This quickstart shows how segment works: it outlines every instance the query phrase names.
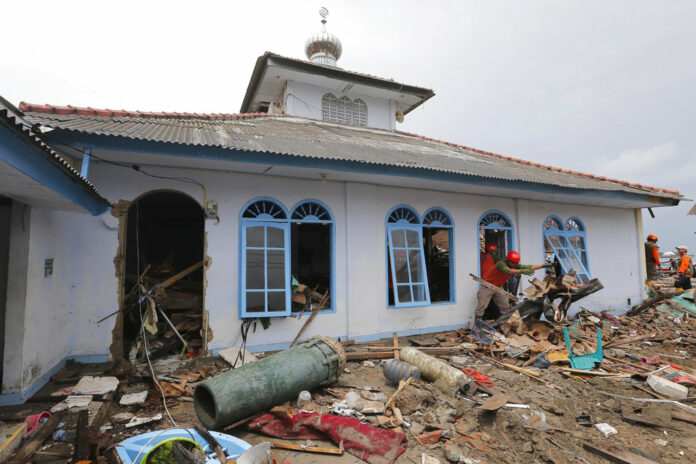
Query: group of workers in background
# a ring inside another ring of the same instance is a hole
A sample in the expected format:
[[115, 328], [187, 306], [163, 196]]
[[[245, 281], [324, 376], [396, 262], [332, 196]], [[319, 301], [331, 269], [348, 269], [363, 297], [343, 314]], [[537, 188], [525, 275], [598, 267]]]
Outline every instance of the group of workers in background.
[[[498, 249], [495, 244], [490, 243], [485, 246], [485, 252], [481, 259], [481, 276], [487, 282], [501, 288], [511, 277], [521, 275], [531, 275], [537, 270], [553, 266], [553, 264], [536, 264], [532, 265], [520, 264], [520, 254], [516, 251], [511, 251], [503, 258], [497, 255]], [[477, 297], [477, 305], [475, 311], [475, 316], [478, 320], [482, 318], [491, 300], [496, 304], [502, 313], [509, 311], [509, 301], [507, 296], [483, 285], [478, 292]]]
[[[678, 254], [675, 264], [676, 266], [677, 275], [675, 278], [675, 287], [683, 289], [692, 289], [691, 280], [694, 273], [694, 268], [692, 260], [688, 254], [688, 247], [681, 245], [676, 247]], [[652, 281], [656, 278], [658, 269], [661, 268], [660, 262], [659, 247], [657, 246], [658, 238], [655, 234], [651, 234], [646, 237], [645, 249], [647, 276], [648, 285], [652, 285]]]
[[[528, 265], [520, 263], [520, 254], [516, 251], [510, 251], [504, 258], [497, 255], [498, 248], [495, 244], [489, 243], [485, 245], [485, 251], [481, 257], [481, 277], [487, 282], [501, 289], [507, 281], [514, 276], [525, 275], [531, 275], [539, 269], [553, 267], [553, 263]], [[503, 314], [509, 310], [509, 300], [507, 296], [488, 287], [483, 286], [478, 290], [475, 314], [476, 319], [482, 319], [491, 299]], [[675, 287], [683, 289], [692, 289], [691, 280], [694, 273], [694, 267], [686, 246], [682, 245], [675, 248], [679, 254], [677, 264], [677, 276], [675, 280]], [[645, 244], [645, 250], [648, 285], [652, 285], [652, 281], [656, 278], [660, 263], [659, 247], [657, 246], [658, 238], [655, 234], [649, 234]]]

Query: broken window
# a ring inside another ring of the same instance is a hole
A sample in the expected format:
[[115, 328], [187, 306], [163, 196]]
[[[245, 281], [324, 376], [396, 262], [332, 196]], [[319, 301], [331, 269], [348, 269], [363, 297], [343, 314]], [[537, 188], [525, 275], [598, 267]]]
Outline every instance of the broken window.
[[387, 240], [389, 271], [389, 304], [398, 307], [416, 306], [430, 303], [430, 299], [423, 245], [422, 227], [418, 215], [411, 207], [401, 206], [392, 210], [387, 219]]
[[587, 256], [585, 233], [584, 226], [580, 220], [576, 218], [570, 218], [566, 223], [565, 228], [561, 219], [556, 216], [549, 216], [544, 222], [543, 230], [545, 249], [545, 253], [547, 261], [558, 261], [564, 274], [574, 270], [577, 274], [577, 278], [580, 283], [585, 283], [591, 279], [589, 271], [589, 262]]
[[288, 215], [283, 207], [273, 200], [262, 199], [253, 202], [242, 212], [241, 227], [241, 317], [273, 317], [290, 315], [290, 296], [289, 253], [290, 247]]
[[[329, 292], [329, 300], [324, 304], [328, 311], [333, 307], [331, 295], [332, 282], [334, 221], [329, 209], [316, 200], [308, 200], [300, 203], [291, 211], [291, 275], [311, 293], [323, 295]], [[300, 296], [293, 295], [294, 311], [304, 310], [308, 300], [305, 294]]]
[[[486, 244], [495, 244], [498, 249], [497, 255], [502, 258], [506, 256], [508, 252], [514, 250], [513, 231], [512, 223], [506, 215], [499, 211], [492, 210], [484, 213], [479, 222], [479, 232], [478, 236], [479, 246], [479, 258], [483, 260]], [[516, 293], [519, 278], [516, 276], [508, 280], [502, 288], [514, 294]], [[479, 275], [483, 263], [479, 262]]]
[[422, 221], [423, 229], [423, 244], [425, 257], [427, 277], [431, 303], [450, 302], [454, 301], [453, 256], [452, 250], [453, 238], [453, 221], [447, 212], [439, 208], [432, 208], [425, 213]]

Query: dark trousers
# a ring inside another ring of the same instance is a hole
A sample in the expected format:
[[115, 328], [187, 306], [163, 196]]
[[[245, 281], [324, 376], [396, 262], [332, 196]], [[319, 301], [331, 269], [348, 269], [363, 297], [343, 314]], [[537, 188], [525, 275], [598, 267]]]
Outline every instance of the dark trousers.
[[685, 290], [690, 289], [692, 288], [691, 281], [691, 279], [687, 276], [682, 276], [675, 279], [675, 287], [681, 288]]

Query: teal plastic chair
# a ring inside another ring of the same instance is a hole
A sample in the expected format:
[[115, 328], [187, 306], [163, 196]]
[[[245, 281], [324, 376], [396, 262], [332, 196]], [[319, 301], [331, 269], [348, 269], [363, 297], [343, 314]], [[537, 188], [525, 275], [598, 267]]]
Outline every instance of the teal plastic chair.
[[573, 354], [567, 328], [564, 326], [564, 334], [565, 342], [568, 348], [571, 367], [576, 369], [589, 370], [594, 370], [595, 364], [603, 362], [603, 352], [601, 336], [601, 329], [597, 327], [597, 349], [595, 353], [593, 353], [581, 356], [573, 356]]

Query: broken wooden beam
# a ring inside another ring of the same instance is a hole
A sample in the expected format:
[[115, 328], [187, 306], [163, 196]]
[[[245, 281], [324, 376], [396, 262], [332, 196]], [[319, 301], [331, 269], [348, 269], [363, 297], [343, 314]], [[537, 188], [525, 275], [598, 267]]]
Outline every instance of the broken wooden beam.
[[505, 296], [511, 300], [515, 303], [518, 303], [519, 299], [514, 295], [497, 286], [486, 281], [473, 274], [468, 274], [477, 282], [485, 287]]
[[14, 458], [9, 462], [19, 464], [23, 464], [27, 463], [37, 450], [41, 447], [43, 443], [53, 432], [61, 420], [61, 416], [57, 415], [54, 415], [44, 423], [38, 430], [34, 432], [33, 437], [28, 441], [16, 452]]
[[339, 448], [326, 448], [309, 446], [293, 444], [283, 443], [271, 441], [271, 445], [273, 448], [290, 450], [295, 451], [303, 451], [305, 452], [316, 453], [338, 455], [343, 455], [344, 451]]
[[622, 449], [615, 445], [595, 446], [588, 443], [583, 443], [583, 447], [587, 450], [599, 455], [613, 462], [623, 464], [657, 464], [657, 462], [639, 455], [628, 450]]

